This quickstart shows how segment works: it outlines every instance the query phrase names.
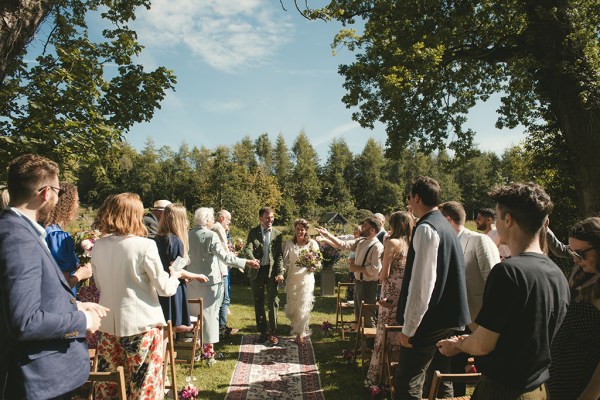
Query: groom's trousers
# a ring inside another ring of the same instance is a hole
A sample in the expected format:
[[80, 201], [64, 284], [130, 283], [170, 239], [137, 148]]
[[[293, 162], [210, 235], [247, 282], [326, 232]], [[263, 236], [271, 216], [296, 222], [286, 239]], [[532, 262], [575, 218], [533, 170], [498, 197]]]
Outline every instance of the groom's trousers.
[[[257, 329], [261, 333], [267, 333], [267, 331], [274, 333], [277, 327], [277, 314], [279, 306], [278, 289], [278, 285], [274, 278], [269, 276], [270, 265], [261, 265], [256, 277], [254, 280], [250, 279], [251, 288], [253, 293], [255, 313]], [[265, 288], [267, 293], [267, 303], [269, 315], [268, 325], [265, 310]]]

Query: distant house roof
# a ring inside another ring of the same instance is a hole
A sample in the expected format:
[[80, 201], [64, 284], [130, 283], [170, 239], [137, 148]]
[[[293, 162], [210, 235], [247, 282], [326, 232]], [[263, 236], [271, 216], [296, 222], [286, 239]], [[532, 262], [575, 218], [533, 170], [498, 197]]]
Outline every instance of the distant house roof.
[[347, 224], [348, 222], [340, 213], [334, 212], [326, 212], [319, 218], [318, 223], [321, 224]]

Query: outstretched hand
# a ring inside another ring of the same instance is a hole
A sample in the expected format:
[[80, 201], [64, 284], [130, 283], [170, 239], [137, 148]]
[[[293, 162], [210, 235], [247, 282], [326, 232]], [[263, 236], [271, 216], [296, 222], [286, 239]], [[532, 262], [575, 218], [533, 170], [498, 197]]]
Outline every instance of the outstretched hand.
[[249, 268], [258, 269], [260, 268], [260, 264], [258, 260], [254, 259], [247, 259], [245, 265]]

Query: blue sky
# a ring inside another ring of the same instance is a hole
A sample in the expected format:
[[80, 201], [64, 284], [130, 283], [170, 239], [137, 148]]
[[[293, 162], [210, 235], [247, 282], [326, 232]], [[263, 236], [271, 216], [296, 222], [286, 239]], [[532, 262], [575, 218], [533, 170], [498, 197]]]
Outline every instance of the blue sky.
[[[340, 24], [306, 20], [296, 12], [289, 0], [285, 1], [288, 12], [282, 10], [278, 0], [153, 0], [151, 11], [140, 10], [133, 26], [138, 32], [140, 42], [146, 47], [139, 61], [148, 69], [163, 65], [175, 72], [178, 81], [175, 93], [170, 91], [151, 122], [135, 125], [126, 137], [135, 148], [141, 149], [148, 137], [152, 137], [157, 146], [169, 145], [177, 149], [183, 141], [192, 146], [214, 148], [219, 145], [231, 145], [247, 135], [254, 139], [263, 133], [268, 133], [274, 143], [279, 132], [283, 134], [290, 148], [299, 131], [305, 131], [322, 160], [326, 159], [329, 145], [334, 137], [344, 138], [354, 153], [359, 154], [370, 136], [384, 145], [386, 136], [383, 125], [379, 125], [373, 130], [363, 129], [351, 119], [351, 111], [340, 101], [345, 92], [342, 87], [343, 79], [337, 72], [338, 65], [351, 62], [354, 56], [345, 48], [339, 49], [334, 57], [330, 44]], [[477, 132], [476, 141], [481, 149], [499, 153], [523, 139], [522, 129], [500, 131], [494, 128], [498, 97], [476, 107], [469, 115], [468, 126]], [[312, 7], [324, 2], [310, 1]]]

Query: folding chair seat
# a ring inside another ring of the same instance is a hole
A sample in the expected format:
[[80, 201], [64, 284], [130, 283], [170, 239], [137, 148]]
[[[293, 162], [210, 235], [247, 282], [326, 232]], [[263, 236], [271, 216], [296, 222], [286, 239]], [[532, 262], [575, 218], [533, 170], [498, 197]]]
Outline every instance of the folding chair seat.
[[368, 304], [363, 302], [362, 300], [361, 304], [357, 329], [356, 346], [355, 344], [354, 360], [356, 363], [357, 353], [360, 346], [361, 354], [361, 359], [363, 367], [365, 363], [365, 354], [367, 350], [366, 339], [372, 338], [376, 338], [376, 327], [365, 327], [364, 319], [365, 311], [371, 311], [374, 315], [378, 308], [378, 304]]
[[[176, 343], [176, 349], [180, 352], [182, 357], [176, 361], [180, 363], [190, 363], [189, 377], [193, 372], [194, 364], [196, 360], [198, 349], [202, 352], [203, 342], [202, 334], [203, 330], [203, 298], [198, 298], [196, 299], [188, 299], [188, 304], [194, 305], [190, 307], [190, 312], [197, 310], [197, 316], [191, 315], [191, 321], [193, 328], [193, 338], [191, 343], [182, 343], [180, 342]], [[189, 355], [189, 360], [188, 357], [183, 358], [184, 353]]]
[[120, 400], [127, 400], [125, 383], [124, 370], [122, 366], [118, 366], [116, 371], [112, 372], [99, 372], [91, 371], [87, 381], [91, 384], [89, 400], [93, 400], [95, 398], [94, 391], [94, 382], [112, 382], [116, 383], [118, 395]]
[[[458, 382], [469, 383], [474, 384], [478, 382], [481, 376], [480, 373], [449, 374], [441, 373], [437, 369], [434, 373], [430, 390], [428, 400], [436, 400], [438, 391], [440, 386], [443, 381]], [[449, 400], [465, 400], [470, 399], [470, 396], [453, 397]]]
[[[336, 316], [336, 323], [335, 327], [336, 331], [341, 330], [342, 339], [345, 339], [345, 332], [351, 329], [346, 330], [345, 326], [344, 317], [344, 310], [352, 309], [352, 314], [353, 316], [354, 304], [342, 300], [342, 288], [345, 288], [345, 293], [347, 292], [348, 288], [352, 287], [356, 284], [352, 283], [345, 283], [339, 282], [337, 286]], [[352, 320], [345, 323], [351, 323], [355, 322], [353, 317]]]

